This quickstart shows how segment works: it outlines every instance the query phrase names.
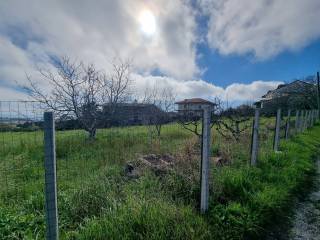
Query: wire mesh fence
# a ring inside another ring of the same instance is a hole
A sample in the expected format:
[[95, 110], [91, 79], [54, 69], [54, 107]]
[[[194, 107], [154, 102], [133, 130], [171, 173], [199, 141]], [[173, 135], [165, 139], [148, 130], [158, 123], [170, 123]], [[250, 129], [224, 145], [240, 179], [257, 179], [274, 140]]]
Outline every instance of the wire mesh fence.
[[[100, 213], [101, 209], [114, 207], [114, 199], [124, 202], [126, 191], [133, 191], [130, 186], [138, 183], [137, 179], [148, 176], [148, 173], [156, 175], [170, 191], [174, 200], [198, 204], [200, 188], [201, 146], [201, 137], [176, 119], [159, 124], [151, 123], [147, 121], [127, 121], [121, 124], [109, 124], [104, 116], [94, 119], [100, 123], [92, 134], [89, 129], [85, 130], [77, 120], [58, 115], [55, 124], [58, 201], [60, 224], [60, 229], [66, 232], [74, 230], [79, 223], [85, 219]], [[37, 218], [33, 233], [41, 239], [44, 235], [44, 221], [45, 217], [44, 194], [44, 129], [43, 114], [45, 110], [44, 106], [37, 102], [0, 102], [0, 139], [1, 143], [0, 152], [0, 208], [12, 207], [20, 214]], [[252, 146], [252, 140], [254, 117], [250, 115], [243, 120], [221, 117], [222, 125], [213, 124], [211, 130], [211, 141], [212, 145], [210, 152], [211, 169], [210, 182], [215, 183], [216, 171], [221, 171], [224, 166], [238, 167], [250, 165]], [[296, 134], [312, 124], [315, 118], [315, 111], [293, 110], [289, 112], [282, 112], [280, 120], [280, 137], [281, 141]], [[258, 159], [273, 153], [276, 124], [276, 112], [275, 114], [260, 117]], [[147, 196], [157, 193], [147, 193], [148, 186], [140, 186], [144, 190], [137, 193], [141, 195], [142, 199], [148, 200]], [[196, 123], [197, 133], [201, 133], [201, 119]], [[135, 115], [124, 116], [129, 119], [136, 119]], [[81, 120], [89, 122], [90, 118]], [[134, 191], [138, 191], [135, 186]]]
[[[182, 157], [183, 153], [187, 151], [190, 163], [197, 157], [198, 167], [200, 164], [200, 147], [199, 138], [183, 128], [177, 122], [173, 122], [163, 125], [159, 136], [154, 130], [155, 126], [151, 125], [118, 126], [106, 128], [98, 128], [94, 140], [88, 137], [89, 133], [80, 129], [65, 129], [61, 128], [56, 132], [57, 154], [57, 167], [58, 189], [62, 191], [66, 190], [75, 189], [81, 190], [83, 186], [86, 187], [86, 183], [97, 176], [103, 177], [115, 168], [127, 179], [136, 179], [146, 171], [152, 171], [159, 176], [173, 167], [178, 167], [173, 163]], [[181, 192], [176, 195], [185, 195]]]
[[7, 202], [12, 202], [20, 200], [27, 199], [34, 194], [42, 194], [43, 188], [43, 159], [44, 155], [43, 150], [43, 111], [41, 105], [35, 102], [0, 102], [0, 133], [1, 143], [0, 154], [1, 158], [0, 165], [0, 179], [1, 199]]

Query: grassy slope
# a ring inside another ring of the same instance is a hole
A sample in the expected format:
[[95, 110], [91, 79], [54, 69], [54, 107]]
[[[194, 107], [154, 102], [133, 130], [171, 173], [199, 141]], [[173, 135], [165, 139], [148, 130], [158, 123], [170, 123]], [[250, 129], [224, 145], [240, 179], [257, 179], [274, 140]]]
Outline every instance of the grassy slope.
[[[210, 200], [210, 211], [206, 216], [202, 217], [197, 214], [190, 205], [177, 205], [160, 195], [153, 198], [154, 190], [149, 189], [153, 192], [142, 196], [138, 193], [133, 199], [129, 198], [120, 206], [96, 219], [88, 220], [82, 227], [77, 236], [81, 239], [133, 239], [249, 239], [260, 238], [265, 234], [264, 229], [269, 225], [276, 222], [277, 217], [284, 214], [297, 192], [303, 188], [307, 182], [308, 176], [314, 171], [312, 159], [319, 146], [320, 128], [319, 126], [282, 145], [280, 154], [271, 154], [262, 159], [257, 168], [242, 167], [240, 168], [226, 167], [214, 173], [215, 184], [214, 195]], [[156, 196], [163, 191], [168, 195], [169, 194], [157, 184], [152, 185], [158, 187]], [[144, 180], [141, 180], [139, 184], [143, 184]]]
[[[283, 144], [281, 154], [265, 154], [257, 168], [250, 168], [243, 164], [213, 170], [213, 194], [210, 200], [210, 210], [207, 215], [202, 216], [197, 213], [196, 197], [199, 192], [199, 181], [191, 181], [184, 176], [173, 171], [163, 177], [156, 176], [151, 172], [146, 172], [143, 177], [136, 180], [129, 180], [123, 175], [121, 166], [117, 164], [104, 168], [93, 174], [89, 175], [87, 180], [68, 187], [68, 181], [61, 183], [59, 199], [60, 221], [60, 230], [62, 239], [231, 239], [258, 238], [264, 234], [264, 229], [286, 210], [293, 197], [305, 184], [309, 174], [313, 172], [313, 164], [311, 160], [319, 144], [320, 130], [319, 126]], [[0, 239], [23, 238], [42, 239], [44, 234], [43, 195], [39, 192], [33, 194], [17, 204], [0, 203]], [[175, 131], [169, 131], [163, 135], [169, 134], [180, 145], [181, 139]], [[32, 148], [28, 148], [28, 156], [37, 159], [41, 158]], [[30, 172], [23, 177], [39, 176], [39, 172]], [[40, 189], [42, 182], [36, 182], [34, 187]], [[66, 154], [61, 147], [60, 159]], [[71, 180], [75, 173], [68, 172]], [[87, 155], [91, 158], [97, 158], [100, 154], [95, 156]], [[75, 153], [81, 152], [81, 145]], [[170, 148], [172, 142], [165, 145]], [[134, 140], [126, 139], [133, 144]], [[96, 149], [103, 149], [102, 145]], [[117, 143], [108, 143], [114, 146]]]

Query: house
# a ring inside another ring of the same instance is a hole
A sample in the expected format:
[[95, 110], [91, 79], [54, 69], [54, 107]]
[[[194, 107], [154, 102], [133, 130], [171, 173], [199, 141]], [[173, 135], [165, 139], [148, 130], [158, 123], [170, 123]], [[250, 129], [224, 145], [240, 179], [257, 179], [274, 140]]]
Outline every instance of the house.
[[296, 80], [292, 82], [287, 84], [280, 84], [276, 89], [268, 91], [265, 95], [262, 96], [260, 100], [255, 104], [256, 106], [260, 105], [264, 110], [264, 112], [270, 112], [274, 111], [279, 107], [285, 110], [289, 108], [293, 109], [304, 108], [311, 108], [316, 102], [316, 85], [312, 83], [299, 80]]
[[146, 104], [134, 102], [132, 103], [119, 103], [114, 107], [113, 114], [109, 114], [110, 112], [110, 105], [108, 104], [104, 105], [102, 111], [104, 116], [106, 116], [106, 124], [110, 126], [117, 126], [140, 125], [145, 125], [150, 123], [151, 119], [158, 116], [165, 114], [165, 112], [153, 104]]
[[306, 82], [300, 80], [296, 80], [288, 84], [280, 84], [275, 90], [271, 90], [269, 91], [264, 95], [262, 97], [261, 101], [267, 101], [278, 98], [282, 97], [286, 97], [294, 95], [303, 95], [313, 90], [316, 90], [316, 86], [314, 84]]
[[205, 100], [201, 98], [192, 98], [190, 99], [184, 99], [183, 101], [179, 101], [175, 103], [178, 107], [178, 112], [189, 111], [189, 112], [194, 111], [201, 111], [208, 106], [212, 108], [212, 110], [213, 110], [216, 104], [207, 100]]

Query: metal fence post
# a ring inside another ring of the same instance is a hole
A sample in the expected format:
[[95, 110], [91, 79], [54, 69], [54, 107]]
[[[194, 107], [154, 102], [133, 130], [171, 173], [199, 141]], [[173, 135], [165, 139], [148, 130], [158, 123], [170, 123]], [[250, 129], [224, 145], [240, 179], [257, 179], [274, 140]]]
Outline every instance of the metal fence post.
[[291, 115], [291, 111], [292, 110], [288, 109], [288, 113], [286, 126], [285, 137], [287, 139], [289, 138], [290, 132], [289, 133], [290, 129], [290, 125]]
[[276, 125], [275, 131], [274, 142], [274, 150], [275, 152], [278, 151], [279, 147], [280, 135], [280, 131], [281, 115], [281, 109], [279, 109], [277, 110]]
[[200, 210], [203, 214], [204, 213], [208, 210], [209, 200], [209, 175], [210, 167], [209, 169], [210, 161], [210, 153], [211, 133], [211, 129], [210, 125], [211, 121], [211, 107], [207, 107], [203, 109], [203, 116], [202, 137], [202, 150], [201, 171], [201, 189]]
[[259, 120], [260, 110], [261, 109], [257, 108], [255, 110], [255, 116], [253, 126], [253, 130], [252, 134], [253, 134], [252, 138], [251, 153], [251, 166], [255, 166], [257, 162], [257, 158], [259, 149]]
[[295, 125], [295, 133], [297, 134], [299, 131], [299, 120], [300, 110], [296, 110]]
[[56, 162], [55, 139], [55, 133], [54, 112], [44, 112], [44, 136], [45, 158], [44, 164], [45, 168], [45, 190], [46, 212], [46, 216], [47, 240], [59, 240], [58, 227], [58, 221], [57, 198], [56, 170]]

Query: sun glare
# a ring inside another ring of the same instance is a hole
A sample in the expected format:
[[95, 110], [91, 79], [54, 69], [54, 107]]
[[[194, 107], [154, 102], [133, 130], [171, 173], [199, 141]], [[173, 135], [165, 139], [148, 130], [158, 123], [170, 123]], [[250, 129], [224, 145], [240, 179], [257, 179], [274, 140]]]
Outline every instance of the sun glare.
[[154, 14], [149, 10], [145, 10], [143, 11], [142, 11], [139, 17], [139, 21], [141, 29], [141, 30], [145, 35], [150, 36], [154, 35], [156, 31], [156, 22]]

